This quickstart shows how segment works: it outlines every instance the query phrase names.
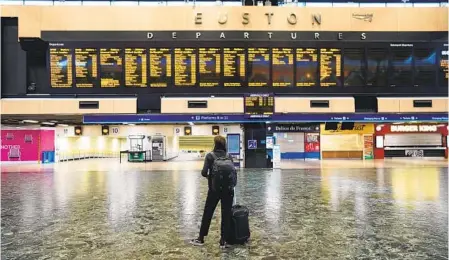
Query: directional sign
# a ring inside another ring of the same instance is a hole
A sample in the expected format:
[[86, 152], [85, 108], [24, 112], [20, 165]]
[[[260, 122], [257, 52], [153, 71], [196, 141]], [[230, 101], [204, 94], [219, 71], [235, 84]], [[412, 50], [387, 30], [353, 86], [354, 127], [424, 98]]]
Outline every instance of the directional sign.
[[[377, 123], [417, 121], [424, 122], [437, 122], [448, 123], [448, 113], [424, 113], [420, 114], [412, 113], [384, 113], [360, 114], [356, 113], [334, 114], [299, 114], [294, 113], [290, 114], [274, 114], [269, 122], [286, 122], [290, 123], [297, 122], [343, 122]], [[243, 114], [204, 115], [172, 114], [130, 114], [128, 115], [86, 115], [82, 118], [85, 124], [111, 124], [134, 123], [175, 123], [180, 122], [185, 123], [194, 121], [204, 123], [234, 123], [257, 122], [267, 122], [266, 118], [250, 119]]]
[[248, 140], [248, 149], [257, 149], [257, 140]]

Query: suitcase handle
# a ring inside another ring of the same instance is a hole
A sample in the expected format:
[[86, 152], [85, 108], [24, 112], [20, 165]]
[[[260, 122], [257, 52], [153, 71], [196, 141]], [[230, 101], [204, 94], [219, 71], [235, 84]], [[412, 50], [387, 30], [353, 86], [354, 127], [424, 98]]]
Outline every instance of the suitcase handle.
[[236, 202], [237, 204], [236, 199], [236, 190], [234, 186], [233, 190], [234, 189], [233, 204], [233, 206], [236, 206]]

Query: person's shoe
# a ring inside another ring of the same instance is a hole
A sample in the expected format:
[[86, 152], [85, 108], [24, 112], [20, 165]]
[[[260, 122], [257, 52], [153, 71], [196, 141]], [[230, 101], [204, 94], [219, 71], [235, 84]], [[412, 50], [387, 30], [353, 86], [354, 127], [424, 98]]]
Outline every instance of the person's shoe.
[[229, 246], [224, 239], [221, 239], [220, 242], [220, 248], [222, 249], [229, 248]]
[[198, 238], [194, 239], [193, 238], [190, 242], [190, 244], [191, 244], [195, 246], [203, 246], [204, 244], [204, 240], [202, 240]]

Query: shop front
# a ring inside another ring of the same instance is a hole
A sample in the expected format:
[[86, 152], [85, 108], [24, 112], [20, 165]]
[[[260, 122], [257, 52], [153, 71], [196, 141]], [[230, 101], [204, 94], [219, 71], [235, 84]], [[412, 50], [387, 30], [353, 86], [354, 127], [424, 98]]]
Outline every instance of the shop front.
[[379, 159], [399, 157], [418, 157], [447, 158], [448, 153], [447, 144], [448, 127], [447, 124], [424, 123], [416, 124], [380, 124], [376, 125], [375, 138], [375, 158]]
[[276, 124], [271, 124], [267, 125], [267, 129], [268, 135], [273, 135], [273, 144], [279, 145], [281, 158], [282, 160], [307, 159], [320, 159], [320, 138], [319, 134], [320, 128], [319, 124], [300, 124], [278, 123]]
[[321, 132], [320, 136], [321, 140], [321, 159], [374, 159], [373, 145], [374, 124], [364, 123], [333, 123], [332, 125], [328, 123], [329, 124], [320, 124]]

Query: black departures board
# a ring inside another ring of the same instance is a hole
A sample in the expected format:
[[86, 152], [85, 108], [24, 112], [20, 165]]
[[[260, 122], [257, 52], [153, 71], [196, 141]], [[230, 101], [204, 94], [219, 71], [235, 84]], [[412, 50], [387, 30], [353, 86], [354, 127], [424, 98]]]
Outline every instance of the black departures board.
[[93, 48], [75, 48], [75, 86], [79, 88], [92, 88], [97, 85], [98, 75], [98, 58], [97, 49]]
[[252, 118], [270, 117], [274, 112], [274, 94], [266, 93], [253, 93], [249, 94], [244, 94], [244, 114]]
[[341, 86], [341, 69], [342, 71], [341, 64], [341, 49], [333, 48], [320, 48], [320, 86], [326, 87]]
[[65, 88], [72, 87], [73, 83], [73, 78], [72, 49], [66, 48], [52, 48], [49, 53], [50, 81], [51, 86], [55, 88]]
[[175, 87], [192, 87], [197, 85], [197, 75], [196, 71], [197, 65], [197, 48], [174, 48], [174, 83]]
[[147, 87], [148, 80], [147, 79], [147, 50], [144, 48], [125, 48], [125, 87]]
[[292, 89], [329, 88], [360, 88], [364, 87], [387, 88], [448, 86], [448, 56], [447, 46], [442, 44], [429, 46], [425, 44], [372, 44], [365, 46], [358, 44], [351, 44], [341, 48], [315, 46], [311, 47], [294, 47], [284, 44], [280, 47], [268, 47], [240, 46], [236, 43], [224, 47], [217, 43], [202, 47], [192, 47], [185, 42], [178, 47], [147, 47], [143, 44], [134, 44], [130, 47], [110, 43], [104, 47], [98, 47], [98, 43], [90, 43], [78, 44], [73, 42], [64, 46], [50, 47], [48, 51], [48, 69], [51, 88], [59, 89], [75, 87], [80, 88], [175, 88], [180, 89], [184, 87], [208, 89], [226, 88], [230, 93], [232, 88], [264, 88], [266, 92], [280, 91], [284, 94]]
[[167, 87], [171, 83], [173, 79], [172, 74], [172, 50], [169, 48], [149, 48], [149, 86], [157, 88], [163, 87]]
[[122, 59], [123, 50], [119, 48], [100, 48], [100, 86], [103, 88], [115, 88], [119, 87], [123, 85], [123, 57]]
[[272, 83], [273, 87], [293, 87], [294, 83], [294, 48], [272, 48]]
[[199, 85], [201, 87], [217, 87], [220, 85], [221, 73], [221, 48], [199, 48], [198, 53], [198, 63]]
[[448, 64], [449, 60], [449, 52], [447, 48], [447, 47], [439, 51], [439, 66], [438, 70], [439, 74], [438, 79], [439, 77], [439, 85], [443, 87], [447, 87], [449, 78], [449, 68]]
[[248, 78], [248, 87], [266, 87], [270, 85], [270, 48], [248, 48], [247, 52], [248, 52], [247, 72]]
[[222, 81], [224, 87], [243, 87], [246, 83], [246, 48], [239, 48], [223, 48], [222, 52], [223, 54], [223, 68]]

